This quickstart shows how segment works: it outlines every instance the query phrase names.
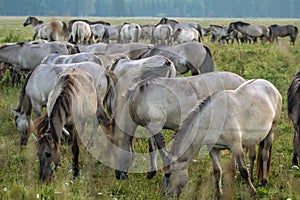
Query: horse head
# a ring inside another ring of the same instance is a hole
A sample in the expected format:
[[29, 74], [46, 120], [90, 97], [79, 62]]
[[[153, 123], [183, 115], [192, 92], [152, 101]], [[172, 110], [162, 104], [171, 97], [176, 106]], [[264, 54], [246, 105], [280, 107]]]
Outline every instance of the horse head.
[[37, 134], [38, 138], [37, 143], [37, 154], [39, 158], [40, 166], [39, 178], [43, 181], [51, 181], [53, 178], [53, 170], [56, 170], [57, 167], [60, 163], [60, 154], [59, 150], [52, 137], [50, 133], [48, 117], [44, 116], [42, 120], [40, 122], [37, 129], [38, 129], [38, 133]]
[[171, 156], [173, 161], [172, 162], [170, 165], [163, 168], [164, 173], [163, 177], [163, 181], [161, 189], [161, 196], [165, 196], [166, 195], [172, 198], [176, 198], [177, 197], [181, 194], [183, 187], [187, 184], [188, 180], [188, 171], [186, 168], [184, 169], [177, 167], [176, 166], [176, 162], [174, 159], [174, 157], [169, 154], [167, 155], [170, 156]]
[[39, 21], [36, 17], [29, 16], [25, 21], [23, 24], [24, 27], [26, 27], [26, 26], [31, 24], [32, 25], [34, 26], [38, 24], [39, 23], [43, 23], [43, 21]]
[[13, 109], [12, 111], [15, 117], [15, 124], [17, 128], [21, 135], [20, 136], [20, 145], [25, 146], [27, 145], [28, 139], [31, 132], [32, 131], [33, 123], [31, 119], [30, 115], [26, 115], [20, 111], [16, 109]]

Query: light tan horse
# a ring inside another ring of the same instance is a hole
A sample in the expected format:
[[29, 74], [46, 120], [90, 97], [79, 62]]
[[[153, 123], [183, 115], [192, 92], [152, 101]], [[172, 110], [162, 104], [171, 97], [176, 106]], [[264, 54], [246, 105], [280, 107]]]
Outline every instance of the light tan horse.
[[39, 20], [35, 17], [29, 16], [25, 21], [23, 24], [24, 27], [28, 25], [32, 25], [34, 27], [34, 31], [33, 40], [35, 40], [37, 36], [41, 39], [45, 39], [49, 41], [64, 41], [68, 34], [67, 26], [65, 23], [65, 22], [58, 20], [51, 22], [44, 22], [40, 20]]
[[222, 174], [219, 155], [221, 150], [228, 149], [232, 152], [234, 157], [238, 164], [240, 172], [248, 185], [250, 194], [254, 200], [256, 197], [256, 191], [251, 181], [245, 162], [243, 147], [252, 147], [259, 143], [259, 148], [257, 164], [258, 168], [258, 176], [264, 186], [267, 184], [267, 178], [270, 166], [270, 159], [274, 133], [280, 118], [282, 103], [282, 98], [279, 92], [274, 85], [267, 81], [262, 79], [254, 79], [246, 82], [235, 90], [225, 90], [217, 92], [207, 98], [201, 102], [190, 112], [181, 125], [176, 135], [169, 155], [172, 161], [169, 166], [164, 168], [163, 189], [171, 197], [179, 196], [183, 187], [188, 183], [188, 168], [193, 158], [202, 146], [206, 146], [210, 154], [213, 164], [214, 173], [216, 181], [215, 184], [216, 189], [215, 194], [216, 199], [220, 199], [222, 194], [221, 185], [221, 180]]
[[69, 42], [73, 42], [76, 44], [94, 44], [95, 42], [94, 35], [92, 31], [91, 27], [88, 23], [81, 21], [77, 21], [73, 23], [72, 27], [72, 31], [70, 35]]

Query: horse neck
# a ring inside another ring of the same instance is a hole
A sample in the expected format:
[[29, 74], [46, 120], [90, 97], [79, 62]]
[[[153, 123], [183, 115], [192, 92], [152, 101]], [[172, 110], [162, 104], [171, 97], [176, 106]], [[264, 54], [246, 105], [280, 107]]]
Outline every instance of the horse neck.
[[39, 20], [36, 18], [32, 18], [31, 25], [34, 27], [43, 23], [43, 21]]

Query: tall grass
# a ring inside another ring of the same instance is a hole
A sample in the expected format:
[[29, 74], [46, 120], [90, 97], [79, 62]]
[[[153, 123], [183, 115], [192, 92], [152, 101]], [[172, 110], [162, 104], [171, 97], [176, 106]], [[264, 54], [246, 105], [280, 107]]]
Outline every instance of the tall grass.
[[[161, 170], [152, 180], [146, 180], [146, 173], [136, 174], [132, 173], [128, 180], [119, 181], [114, 179], [114, 170], [104, 165], [95, 159], [82, 146], [80, 155], [81, 177], [77, 180], [72, 182], [72, 175], [69, 171], [71, 166], [71, 149], [64, 144], [61, 151], [62, 157], [61, 165], [55, 175], [55, 180], [49, 184], [41, 183], [38, 179], [39, 166], [34, 139], [30, 137], [27, 148], [20, 149], [18, 142], [19, 136], [14, 124], [14, 119], [11, 109], [16, 107], [21, 86], [11, 88], [8, 73], [1, 82], [0, 90], [0, 199], [126, 199], [160, 199]], [[300, 171], [290, 171], [291, 164], [293, 131], [291, 123], [287, 118], [286, 111], [286, 91], [293, 76], [300, 67], [300, 41], [296, 41], [296, 46], [291, 46], [287, 38], [281, 39], [278, 44], [271, 44], [267, 43], [222, 45], [211, 43], [207, 37], [204, 42], [211, 50], [217, 69], [234, 72], [248, 79], [257, 78], [263, 78], [272, 82], [279, 90], [283, 97], [282, 117], [275, 135], [272, 157], [272, 166], [268, 187], [262, 187], [256, 180], [254, 184], [258, 193], [259, 199], [297, 199], [300, 195]], [[214, 193], [214, 181], [211, 161], [208, 155], [195, 156], [195, 158], [189, 169], [190, 179], [180, 199], [213, 199]], [[223, 183], [224, 199], [249, 199], [248, 188], [238, 172], [234, 172], [230, 166], [230, 153], [226, 152], [222, 155]], [[33, 33], [32, 27], [22, 27], [25, 17], [0, 18], [0, 44], [31, 40]], [[102, 20], [108, 21], [112, 24], [118, 24], [127, 21], [143, 24], [159, 22], [159, 18], [102, 18]], [[177, 19], [184, 21], [192, 20], [198, 22], [206, 28], [210, 23], [226, 25], [235, 19]], [[271, 24], [276, 23], [283, 24], [287, 23], [300, 25], [299, 21], [294, 21], [270, 19], [250, 19], [249, 22]], [[135, 139], [134, 143], [137, 151], [142, 152], [147, 152], [147, 146], [145, 140]], [[44, 21], [60, 17], [43, 18]], [[71, 17], [62, 19], [68, 21]]]

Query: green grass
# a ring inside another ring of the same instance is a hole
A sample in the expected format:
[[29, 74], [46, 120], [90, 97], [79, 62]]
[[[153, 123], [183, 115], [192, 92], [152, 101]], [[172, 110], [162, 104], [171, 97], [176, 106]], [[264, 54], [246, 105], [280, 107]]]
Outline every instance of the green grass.
[[[82, 147], [80, 155], [81, 177], [72, 183], [72, 175], [69, 171], [71, 166], [71, 152], [68, 146], [62, 146], [62, 163], [55, 175], [55, 180], [49, 184], [42, 183], [38, 180], [39, 164], [34, 140], [31, 136], [27, 147], [21, 151], [18, 142], [19, 136], [14, 124], [14, 119], [11, 109], [16, 107], [21, 86], [12, 89], [8, 72], [0, 83], [0, 199], [107, 199], [159, 199], [160, 186], [162, 174], [161, 170], [152, 180], [146, 180], [146, 173], [130, 174], [129, 180], [119, 181], [114, 179], [114, 170], [102, 164], [94, 158]], [[300, 199], [300, 171], [289, 171], [291, 166], [293, 131], [292, 124], [287, 118], [286, 107], [286, 93], [290, 82], [294, 74], [300, 67], [300, 41], [296, 41], [296, 46], [290, 46], [288, 38], [280, 38], [279, 44], [259, 44], [226, 45], [212, 44], [207, 38], [204, 42], [211, 50], [217, 69], [234, 72], [248, 79], [257, 78], [263, 78], [272, 82], [279, 90], [283, 98], [282, 116], [275, 136], [272, 154], [272, 165], [268, 187], [261, 187], [255, 180], [254, 184], [257, 190], [259, 199]], [[210, 158], [206, 155], [194, 158], [198, 162], [193, 162], [189, 169], [190, 178], [188, 184], [184, 189], [180, 199], [212, 199], [214, 194], [214, 183], [213, 172]], [[222, 155], [223, 183], [223, 190], [225, 199], [249, 199], [247, 188], [245, 183], [238, 172], [231, 177], [232, 171], [229, 164], [230, 160], [230, 153], [226, 152]], [[25, 41], [32, 39], [33, 30], [30, 26], [24, 28], [22, 24], [26, 17], [1, 17], [0, 22], [0, 44]], [[100, 18], [115, 24], [126, 22], [137, 22], [141, 24], [156, 23], [160, 20], [156, 18]], [[236, 19], [177, 19], [181, 21], [197, 21], [204, 27], [214, 24], [226, 25]], [[300, 27], [300, 22], [293, 20], [269, 19], [251, 19], [246, 22], [270, 24], [276, 23], [281, 24], [294, 24]], [[147, 152], [147, 142], [142, 139], [136, 139], [134, 142], [137, 152]], [[59, 17], [41, 18], [45, 21], [52, 19], [59, 19]], [[67, 22], [71, 17], [63, 18]]]

